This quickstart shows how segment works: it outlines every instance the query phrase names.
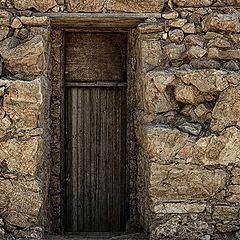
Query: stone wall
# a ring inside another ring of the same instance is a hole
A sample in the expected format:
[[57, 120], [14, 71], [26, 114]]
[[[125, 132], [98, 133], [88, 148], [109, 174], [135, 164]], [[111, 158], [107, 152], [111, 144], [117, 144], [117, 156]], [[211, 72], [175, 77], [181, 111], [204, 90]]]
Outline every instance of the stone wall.
[[35, 238], [41, 236], [42, 228], [48, 225], [47, 209], [48, 205], [47, 195], [49, 182], [49, 154], [50, 150], [49, 145], [50, 141], [49, 128], [50, 85], [48, 80], [49, 36], [49, 27], [45, 25], [48, 19], [44, 18], [35, 19], [26, 17], [17, 17], [15, 12], [3, 10], [0, 10], [0, 20], [1, 26], [0, 33], [1, 37], [0, 48], [1, 61], [0, 96], [0, 235], [8, 234], [12, 234], [18, 237], [31, 237]]
[[[131, 206], [132, 216], [137, 216], [134, 207], [137, 203], [140, 221], [145, 231], [150, 233], [151, 239], [240, 239], [240, 165], [239, 161], [240, 149], [240, 86], [240, 22], [240, 0], [153, 0], [147, 1], [77, 0], [0, 0], [0, 167], [0, 235], [12, 234], [18, 237], [39, 238], [44, 230], [51, 228], [55, 231], [60, 230], [60, 153], [59, 149], [61, 104], [60, 92], [61, 86], [61, 52], [63, 48], [61, 40], [62, 32], [51, 29], [51, 21], [47, 14], [76, 13], [90, 12], [107, 14], [122, 13], [158, 13], [157, 18], [153, 14], [130, 33], [129, 77], [129, 101], [133, 117], [130, 128], [131, 150], [137, 157], [137, 162], [131, 165]], [[42, 17], [36, 17], [35, 13], [41, 13]]]
[[[138, 89], [136, 96], [137, 101], [137, 109], [135, 113], [135, 126], [139, 151], [139, 210], [144, 228], [149, 230], [152, 239], [238, 239], [240, 227], [239, 213], [240, 207], [239, 196], [239, 140], [240, 136], [239, 127], [240, 116], [239, 111], [240, 50], [240, 25], [238, 8], [177, 8], [164, 12], [161, 19], [149, 19], [138, 26], [141, 63], [139, 67], [139, 76], [136, 82]], [[180, 0], [178, 5], [185, 5]], [[200, 1], [206, 3], [212, 1]]]

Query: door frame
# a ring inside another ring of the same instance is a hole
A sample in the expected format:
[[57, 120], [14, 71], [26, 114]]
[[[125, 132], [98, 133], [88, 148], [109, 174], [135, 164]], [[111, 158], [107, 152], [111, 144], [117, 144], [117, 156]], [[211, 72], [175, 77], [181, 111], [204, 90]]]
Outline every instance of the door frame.
[[[61, 110], [60, 117], [61, 127], [60, 125], [61, 131], [60, 155], [61, 161], [61, 177], [60, 181], [61, 189], [61, 198], [60, 202], [61, 214], [61, 229], [63, 234], [72, 234], [65, 231], [66, 222], [65, 224], [66, 218], [65, 208], [66, 190], [66, 171], [65, 173], [66, 168], [65, 143], [66, 145], [65, 138], [65, 131], [66, 127], [65, 122], [65, 103], [66, 105], [65, 98], [65, 48], [66, 50], [65, 41], [65, 36], [67, 32], [80, 32], [87, 33], [85, 32], [92, 33], [96, 32], [105, 33], [112, 32], [127, 33], [127, 57], [126, 61], [127, 66], [126, 70], [127, 86], [127, 122], [126, 145], [126, 198], [127, 196], [126, 203], [126, 209], [129, 211], [126, 215], [126, 225], [130, 217], [130, 188], [129, 184], [130, 176], [130, 158], [133, 157], [129, 155], [129, 146], [131, 146], [132, 142], [130, 135], [132, 123], [131, 110], [130, 92], [128, 81], [129, 69], [128, 63], [129, 61], [128, 56], [129, 50], [128, 45], [131, 29], [127, 28], [97, 28], [93, 27], [91, 28], [66, 28], [62, 29], [62, 46], [61, 63], [60, 61], [61, 69]], [[77, 232], [73, 234], [78, 234]]]

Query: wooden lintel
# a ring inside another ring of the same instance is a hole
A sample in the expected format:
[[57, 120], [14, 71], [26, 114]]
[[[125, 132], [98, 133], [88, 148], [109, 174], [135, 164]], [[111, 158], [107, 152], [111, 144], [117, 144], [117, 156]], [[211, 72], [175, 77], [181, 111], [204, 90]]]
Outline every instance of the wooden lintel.
[[129, 13], [34, 13], [34, 16], [46, 16], [50, 18], [52, 26], [57, 26], [65, 28], [82, 27], [110, 27], [110, 28], [114, 27], [133, 28], [146, 19], [152, 17], [161, 18], [161, 13], [141, 13], [143, 14]]

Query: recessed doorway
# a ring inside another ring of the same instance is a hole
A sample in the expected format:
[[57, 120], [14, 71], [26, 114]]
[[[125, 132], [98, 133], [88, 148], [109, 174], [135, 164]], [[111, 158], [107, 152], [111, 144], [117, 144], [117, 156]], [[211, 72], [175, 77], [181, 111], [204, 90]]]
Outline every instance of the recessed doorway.
[[64, 152], [65, 158], [64, 163], [65, 180], [64, 215], [66, 232], [124, 232], [129, 214], [128, 203], [127, 162], [126, 158], [127, 154], [127, 79], [126, 75], [127, 43], [127, 34], [121, 33], [76, 32], [74, 33], [66, 33], [65, 40], [65, 79], [64, 83], [65, 101], [65, 134], [64, 138], [65, 146]]

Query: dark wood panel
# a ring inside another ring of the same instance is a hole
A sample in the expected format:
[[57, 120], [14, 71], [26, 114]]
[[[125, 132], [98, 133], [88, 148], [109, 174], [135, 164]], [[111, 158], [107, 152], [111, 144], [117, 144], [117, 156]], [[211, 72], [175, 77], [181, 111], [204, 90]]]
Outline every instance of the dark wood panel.
[[67, 200], [66, 201], [66, 213], [67, 219], [66, 223], [67, 231], [72, 232], [113, 232], [124, 231], [126, 218], [126, 148], [126, 87], [104, 87], [90, 88], [84, 87], [78, 88], [76, 87], [66, 88], [66, 138], [67, 142], [66, 155], [67, 178], [66, 185]]
[[126, 81], [126, 61], [127, 35], [122, 33], [66, 33], [66, 81], [100, 81], [102, 80], [107, 81]]

